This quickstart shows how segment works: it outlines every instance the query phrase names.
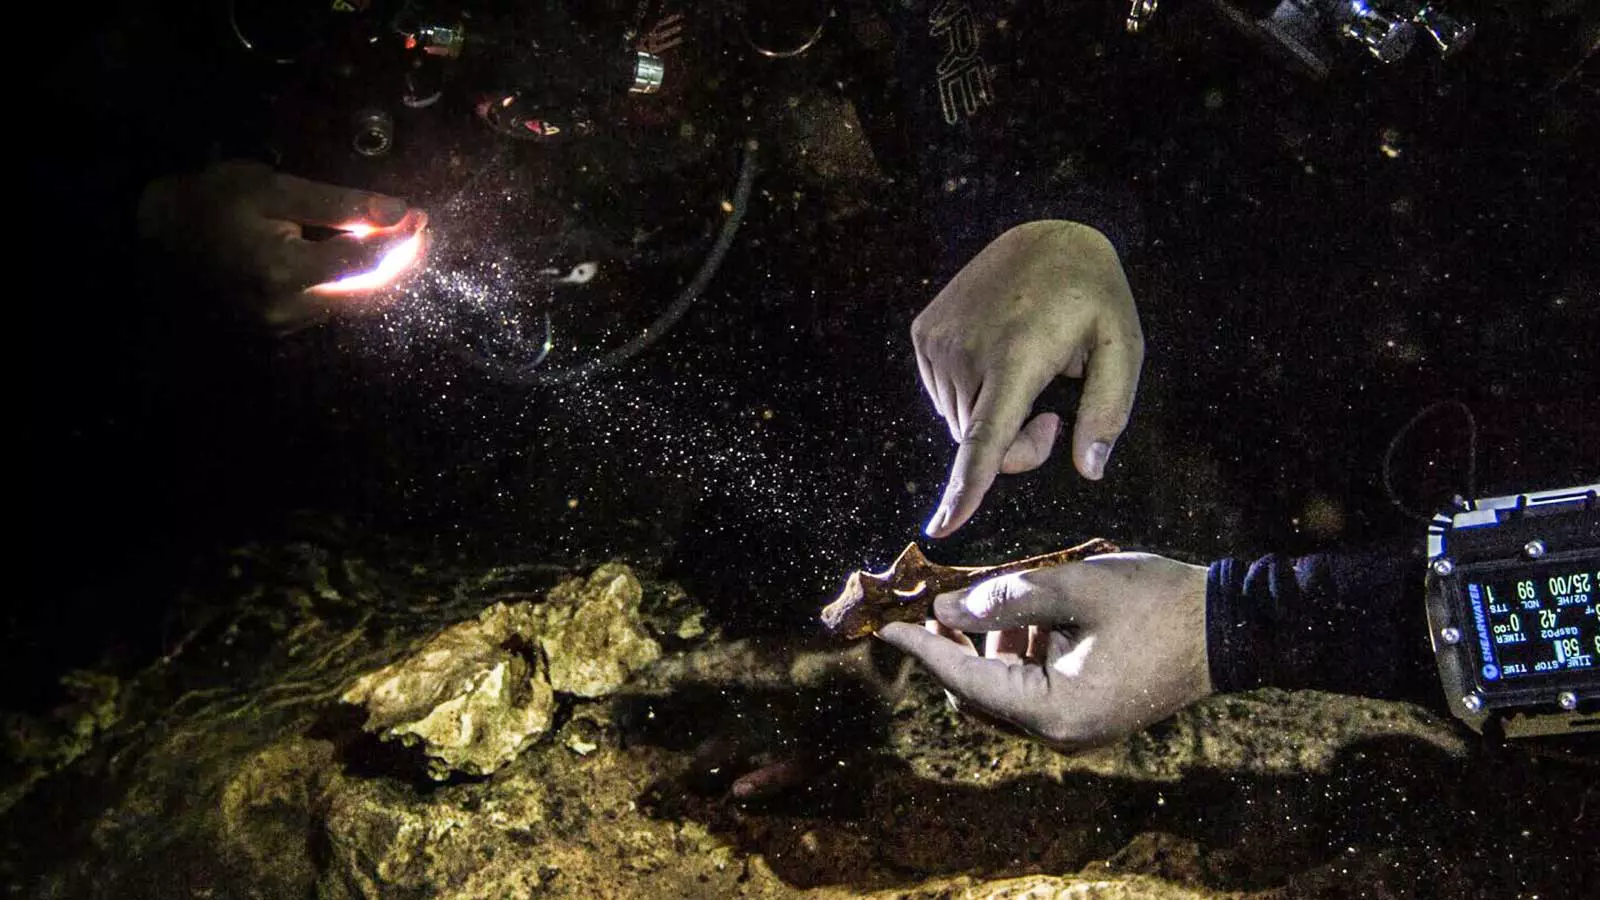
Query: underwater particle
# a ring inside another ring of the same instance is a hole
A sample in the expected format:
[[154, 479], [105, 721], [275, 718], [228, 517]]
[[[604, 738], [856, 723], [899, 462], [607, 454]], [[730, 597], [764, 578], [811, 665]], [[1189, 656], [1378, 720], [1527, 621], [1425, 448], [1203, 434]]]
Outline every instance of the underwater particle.
[[775, 412], [769, 408], [767, 409], [763, 409], [761, 413], [761, 418], [765, 421], [770, 421], [774, 418]]
[[1298, 519], [1298, 524], [1308, 533], [1320, 539], [1331, 539], [1337, 537], [1344, 529], [1345, 519], [1343, 509], [1334, 501], [1325, 495], [1315, 494], [1308, 498]]
[[580, 504], [579, 498], [573, 497], [566, 500], [566, 505], [569, 510], [576, 510]]
[[1225, 98], [1223, 93], [1220, 88], [1215, 87], [1211, 87], [1204, 93], [1202, 101], [1205, 109], [1213, 111], [1219, 109], [1225, 103]]
[[1401, 136], [1397, 129], [1391, 127], [1383, 129], [1380, 135], [1380, 143], [1379, 150], [1386, 157], [1390, 159], [1398, 158], [1401, 154], [1400, 140]]

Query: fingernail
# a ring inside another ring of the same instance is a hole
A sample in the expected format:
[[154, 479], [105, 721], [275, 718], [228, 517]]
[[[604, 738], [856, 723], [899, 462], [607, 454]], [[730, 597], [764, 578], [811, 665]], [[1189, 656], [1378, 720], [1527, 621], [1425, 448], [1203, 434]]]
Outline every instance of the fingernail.
[[1105, 466], [1111, 450], [1111, 446], [1108, 442], [1098, 441], [1091, 444], [1086, 453], [1086, 462], [1088, 470], [1088, 477], [1097, 480], [1103, 477]]
[[925, 527], [925, 535], [932, 537], [944, 526], [949, 514], [949, 507], [946, 505], [941, 505], [929, 521]]

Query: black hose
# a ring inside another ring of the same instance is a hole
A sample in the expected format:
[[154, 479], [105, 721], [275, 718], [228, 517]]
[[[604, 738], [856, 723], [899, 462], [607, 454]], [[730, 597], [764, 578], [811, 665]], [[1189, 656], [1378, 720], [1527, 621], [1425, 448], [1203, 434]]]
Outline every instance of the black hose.
[[1465, 487], [1467, 499], [1474, 499], [1477, 495], [1478, 428], [1476, 418], [1464, 402], [1457, 400], [1442, 400], [1424, 407], [1409, 419], [1394, 435], [1387, 446], [1381, 462], [1382, 487], [1391, 504], [1411, 518], [1424, 523], [1432, 521], [1432, 516], [1409, 507], [1399, 496], [1393, 484], [1393, 458], [1403, 441], [1420, 422], [1442, 411], [1456, 411], [1462, 414], [1467, 424], [1467, 458]]
[[569, 383], [615, 367], [627, 361], [652, 345], [674, 327], [703, 292], [718, 271], [730, 248], [747, 210], [755, 176], [757, 141], [749, 140], [744, 144], [738, 178], [728, 213], [715, 240], [692, 279], [680, 292], [674, 301], [642, 332], [626, 343], [596, 359], [581, 364], [558, 369], [544, 369], [540, 367], [544, 354], [534, 363], [510, 364], [473, 354], [467, 355], [472, 364], [499, 380], [508, 384], [530, 387], [538, 387]]

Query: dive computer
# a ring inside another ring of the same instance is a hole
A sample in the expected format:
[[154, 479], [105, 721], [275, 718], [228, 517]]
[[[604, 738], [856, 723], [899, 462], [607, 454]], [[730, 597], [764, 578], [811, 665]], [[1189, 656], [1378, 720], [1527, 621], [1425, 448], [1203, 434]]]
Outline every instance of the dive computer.
[[1495, 729], [1509, 738], [1600, 731], [1600, 533], [1600, 483], [1570, 488], [1465, 501], [1433, 518], [1428, 532], [1427, 617], [1437, 665], [1451, 711], [1477, 732]]

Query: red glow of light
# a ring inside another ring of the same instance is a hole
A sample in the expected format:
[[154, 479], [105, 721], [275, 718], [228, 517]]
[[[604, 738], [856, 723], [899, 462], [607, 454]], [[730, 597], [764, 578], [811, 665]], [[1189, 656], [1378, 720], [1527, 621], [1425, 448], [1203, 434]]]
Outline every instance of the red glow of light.
[[358, 219], [334, 226], [338, 230], [344, 232], [346, 236], [361, 240], [374, 236], [391, 236], [419, 232], [426, 225], [427, 219], [426, 214], [420, 210], [412, 209], [406, 211], [399, 221], [389, 226], [378, 225], [366, 220]]
[[413, 234], [385, 252], [375, 267], [370, 270], [316, 285], [309, 289], [312, 293], [327, 296], [346, 296], [374, 292], [391, 284], [416, 265], [423, 255], [424, 241], [423, 226], [419, 225]]

